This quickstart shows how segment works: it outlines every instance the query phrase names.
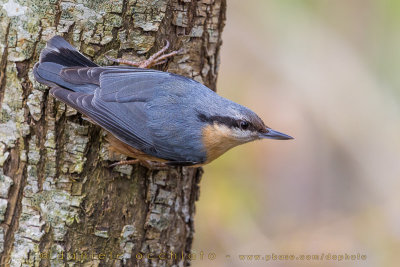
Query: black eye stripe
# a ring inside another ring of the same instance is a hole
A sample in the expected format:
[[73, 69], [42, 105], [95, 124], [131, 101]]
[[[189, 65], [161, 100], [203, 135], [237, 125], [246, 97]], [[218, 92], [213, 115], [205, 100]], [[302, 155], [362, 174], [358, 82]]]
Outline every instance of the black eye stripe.
[[[237, 128], [245, 130], [256, 131], [257, 131], [256, 127], [251, 123], [247, 121], [241, 120], [237, 120], [227, 116], [206, 116], [206, 115], [202, 113], [198, 113], [198, 119], [203, 122], [206, 122], [210, 124], [216, 123], [224, 125], [231, 128]], [[242, 127], [241, 123], [247, 123], [247, 127]]]
[[215, 122], [225, 125], [229, 127], [239, 127], [237, 120], [227, 116], [206, 116], [205, 114], [199, 113], [198, 116], [199, 120], [203, 122], [206, 122], [212, 124]]

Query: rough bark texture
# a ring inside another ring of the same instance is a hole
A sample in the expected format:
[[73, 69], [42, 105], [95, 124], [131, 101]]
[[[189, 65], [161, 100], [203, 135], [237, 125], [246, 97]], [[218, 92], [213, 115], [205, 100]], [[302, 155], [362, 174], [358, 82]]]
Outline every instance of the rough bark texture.
[[[103, 133], [99, 128], [83, 120], [79, 114], [48, 95], [48, 88], [37, 83], [32, 77], [32, 68], [47, 40], [56, 34], [64, 37], [100, 65], [108, 65], [105, 54], [127, 58], [143, 58], [162, 47], [166, 39], [170, 41], [173, 49], [183, 48], [185, 52], [159, 68], [190, 77], [214, 89], [218, 67], [218, 57], [225, 10], [225, 0], [64, 0], [0, 0], [0, 217], [0, 266], [157, 266], [188, 265], [194, 229], [193, 223], [194, 203], [199, 194], [199, 181], [202, 173], [201, 169], [176, 167], [165, 170], [149, 170], [142, 166], [125, 166], [114, 169], [107, 168], [110, 159]], [[187, 256], [182, 259], [182, 252]]]

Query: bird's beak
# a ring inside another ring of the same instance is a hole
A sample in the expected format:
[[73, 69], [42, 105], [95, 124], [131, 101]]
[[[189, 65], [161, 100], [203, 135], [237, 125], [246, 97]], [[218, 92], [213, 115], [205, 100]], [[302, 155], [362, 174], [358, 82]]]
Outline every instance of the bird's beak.
[[263, 138], [274, 139], [279, 140], [283, 140], [294, 139], [294, 138], [290, 136], [280, 132], [274, 130], [270, 128], [266, 128], [267, 132], [260, 134], [260, 137]]

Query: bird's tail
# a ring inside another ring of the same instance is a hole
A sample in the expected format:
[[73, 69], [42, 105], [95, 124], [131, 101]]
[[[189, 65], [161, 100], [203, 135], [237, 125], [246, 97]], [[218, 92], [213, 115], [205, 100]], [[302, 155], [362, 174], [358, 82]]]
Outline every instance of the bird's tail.
[[75, 67], [81, 68], [90, 67], [97, 67], [99, 66], [83, 55], [60, 36], [55, 36], [47, 42], [46, 46], [41, 53], [39, 62], [35, 64], [33, 71], [36, 80], [41, 83], [51, 86], [59, 86], [70, 89], [74, 91], [86, 91], [85, 86], [80, 86], [66, 81], [60, 76], [62, 68]]

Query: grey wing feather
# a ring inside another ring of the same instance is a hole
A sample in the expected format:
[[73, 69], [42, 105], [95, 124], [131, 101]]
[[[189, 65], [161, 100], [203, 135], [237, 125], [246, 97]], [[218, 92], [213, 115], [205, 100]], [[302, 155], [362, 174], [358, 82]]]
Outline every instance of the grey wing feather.
[[[133, 139], [135, 144], [139, 143], [139, 144], [143, 145], [152, 146], [152, 142], [151, 135], [147, 126], [147, 115], [146, 115], [144, 103], [139, 102], [131, 103], [127, 105], [115, 102], [107, 102], [100, 99], [98, 95], [100, 92], [96, 91], [92, 104], [97, 110], [100, 110], [107, 115], [111, 122], [118, 125], [120, 129], [121, 128], [128, 132], [133, 134], [136, 137]], [[119, 135], [115, 133], [117, 136]]]
[[125, 121], [124, 117], [121, 117], [121, 114], [110, 113], [109, 108], [106, 109], [102, 108], [97, 108], [93, 103], [96, 95], [81, 93], [83, 92], [72, 92], [66, 89], [59, 87], [53, 87], [50, 92], [53, 96], [81, 112], [99, 125], [113, 134], [122, 141], [130, 145], [147, 153], [154, 152], [154, 147], [149, 143], [137, 137], [134, 132], [129, 130]]
[[108, 71], [119, 71], [133, 68], [129, 67], [118, 66], [96, 67], [81, 67], [64, 67], [60, 72], [60, 77], [67, 82], [74, 84], [84, 84], [88, 83], [98, 85], [100, 85], [100, 76], [103, 72]]
[[44, 84], [51, 86], [60, 86], [71, 89], [75, 91], [84, 92], [93, 92], [98, 86], [94, 84], [90, 83], [86, 83], [76, 84], [72, 83], [68, 80], [65, 79], [59, 74], [62, 73], [63, 66], [59, 64], [51, 62], [44, 62], [46, 63], [36, 64], [33, 70], [36, 80]]
[[63, 80], [70, 82], [68, 83], [77, 84], [85, 84], [87, 83], [97, 85], [96, 88], [99, 84], [99, 77], [101, 73], [105, 70], [105, 68], [99, 67], [88, 67], [84, 68], [80, 67], [71, 67], [67, 68], [63, 68], [60, 73], [60, 77], [61, 76]]
[[167, 88], [161, 88], [161, 84], [165, 87], [170, 75], [169, 73], [160, 72], [144, 69], [135, 69], [137, 70], [127, 72], [124, 70], [120, 71], [114, 70], [108, 70], [101, 74], [100, 81], [101, 86], [100, 93], [100, 97], [105, 101], [116, 101], [120, 103], [135, 102], [143, 102], [152, 98], [155, 93], [161, 93]]

